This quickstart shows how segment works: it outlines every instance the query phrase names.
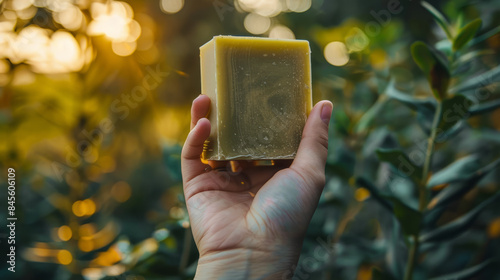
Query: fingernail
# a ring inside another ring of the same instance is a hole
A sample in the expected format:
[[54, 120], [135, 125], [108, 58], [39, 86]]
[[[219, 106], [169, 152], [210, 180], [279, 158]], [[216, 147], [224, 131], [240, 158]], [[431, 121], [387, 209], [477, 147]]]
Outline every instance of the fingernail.
[[201, 94], [200, 95], [196, 97], [193, 101], [193, 102], [200, 98], [200, 97], [204, 95]]
[[323, 122], [328, 125], [331, 117], [333, 106], [331, 102], [325, 102], [322, 107], [321, 110], [320, 116]]

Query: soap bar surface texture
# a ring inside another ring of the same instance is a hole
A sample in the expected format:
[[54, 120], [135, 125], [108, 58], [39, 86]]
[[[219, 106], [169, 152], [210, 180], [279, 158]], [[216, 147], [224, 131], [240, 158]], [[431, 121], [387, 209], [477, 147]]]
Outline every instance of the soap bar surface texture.
[[202, 156], [203, 160], [260, 160], [291, 159], [295, 157], [301, 138], [305, 123], [312, 106], [310, 47], [307, 40], [286, 40], [250, 37], [226, 36], [217, 36], [200, 48], [202, 93], [211, 99], [209, 118], [212, 126], [210, 135], [205, 145]]

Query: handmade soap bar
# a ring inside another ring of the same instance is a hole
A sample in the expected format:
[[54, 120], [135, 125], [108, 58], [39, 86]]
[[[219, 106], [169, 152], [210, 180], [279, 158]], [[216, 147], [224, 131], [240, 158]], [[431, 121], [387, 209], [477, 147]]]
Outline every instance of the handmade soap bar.
[[217, 36], [200, 48], [202, 93], [211, 98], [211, 109], [208, 117], [212, 125], [210, 137], [205, 144], [202, 158], [206, 160], [250, 160], [293, 159], [296, 154], [306, 120], [312, 106], [310, 52], [308, 40], [284, 40], [250, 37]]

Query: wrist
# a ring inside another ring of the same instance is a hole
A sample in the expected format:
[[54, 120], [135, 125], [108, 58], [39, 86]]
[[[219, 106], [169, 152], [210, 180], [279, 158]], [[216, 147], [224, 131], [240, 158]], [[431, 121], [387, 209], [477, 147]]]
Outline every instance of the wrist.
[[291, 279], [300, 254], [300, 248], [283, 247], [277, 250], [271, 250], [267, 251], [263, 250], [247, 249], [241, 248], [209, 253], [201, 256], [199, 260], [195, 278], [196, 280], [215, 279], [219, 279], [223, 280], [228, 279], [234, 280], [245, 279]]

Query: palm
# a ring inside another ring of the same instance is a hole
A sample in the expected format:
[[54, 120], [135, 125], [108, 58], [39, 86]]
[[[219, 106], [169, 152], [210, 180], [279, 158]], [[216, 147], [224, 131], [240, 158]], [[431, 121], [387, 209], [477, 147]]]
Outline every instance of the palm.
[[236, 249], [245, 249], [266, 251], [275, 244], [284, 245], [284, 248], [300, 246], [305, 231], [316, 206], [324, 184], [324, 168], [326, 160], [328, 139], [328, 123], [331, 113], [331, 102], [321, 102], [313, 108], [307, 121], [295, 160], [291, 163], [278, 162], [276, 166], [255, 166], [241, 161], [240, 172], [233, 173], [229, 170], [207, 170], [208, 165], [203, 164], [200, 159], [205, 140], [209, 137], [211, 129], [210, 122], [203, 117], [209, 113], [210, 99], [202, 95], [193, 101], [191, 131], [183, 148], [182, 157], [182, 170], [185, 195], [194, 237], [200, 252], [200, 259], [207, 254], [217, 252], [226, 252]]
[[261, 166], [247, 168], [235, 174], [230, 171], [211, 171], [200, 175], [192, 180], [187, 187], [191, 191], [186, 193], [187, 204], [192, 222], [194, 236], [201, 254], [231, 249], [254, 247], [259, 245], [251, 243], [257, 235], [270, 242], [280, 239], [290, 238], [294, 239], [302, 234], [301, 232], [286, 230], [292, 228], [296, 229], [306, 223], [296, 211], [303, 208], [296, 203], [308, 198], [300, 195], [295, 187], [299, 184], [300, 178], [292, 169], [286, 168]]

